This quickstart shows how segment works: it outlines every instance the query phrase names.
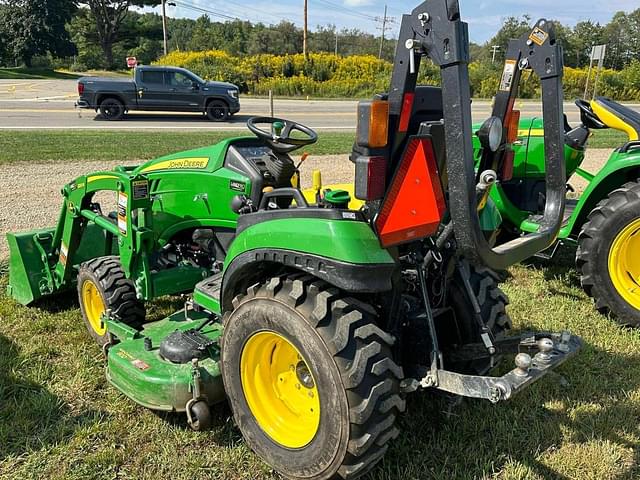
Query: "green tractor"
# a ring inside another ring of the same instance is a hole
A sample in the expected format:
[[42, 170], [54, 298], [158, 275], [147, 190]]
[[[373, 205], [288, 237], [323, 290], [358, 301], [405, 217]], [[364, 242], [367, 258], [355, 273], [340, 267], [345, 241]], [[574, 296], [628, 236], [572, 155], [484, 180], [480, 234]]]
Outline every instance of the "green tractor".
[[[213, 146], [164, 157], [136, 167], [123, 167], [78, 177], [63, 188], [63, 204], [56, 228], [8, 235], [11, 252], [9, 293], [25, 305], [49, 295], [77, 287], [83, 319], [106, 355], [108, 382], [136, 402], [151, 409], [184, 412], [192, 429], [202, 430], [211, 424], [210, 406], [227, 398], [247, 445], [285, 477], [311, 479], [356, 478], [374, 467], [400, 432], [396, 422], [405, 409], [405, 396], [424, 388], [496, 402], [508, 399], [571, 357], [580, 347], [580, 340], [567, 332], [506, 335], [511, 322], [505, 310], [507, 302], [491, 269], [502, 269], [552, 245], [562, 221], [565, 194], [562, 119], [562, 57], [551, 22], [540, 20], [531, 32], [519, 40], [518, 58], [530, 58], [530, 66], [542, 79], [544, 95], [547, 208], [542, 230], [493, 249], [485, 237], [478, 214], [500, 174], [488, 169], [477, 182], [472, 147], [467, 28], [455, 0], [427, 0], [403, 18], [390, 92], [359, 104], [359, 122], [352, 156], [356, 171], [355, 195], [365, 203], [360, 209], [349, 209], [350, 195], [343, 191], [328, 192], [309, 203], [297, 185], [298, 171], [289, 153], [317, 140], [316, 132], [293, 121], [255, 117], [247, 123], [254, 136], [230, 139]], [[416, 86], [421, 58], [428, 57], [442, 68], [444, 111], [429, 110], [430, 89]], [[145, 302], [165, 294], [191, 293], [183, 308], [166, 318], [150, 322], [145, 319]], [[500, 166], [508, 141], [502, 131], [513, 111], [507, 108], [487, 121], [491, 147], [484, 153]], [[489, 376], [489, 371], [510, 354], [516, 363], [501, 376]], [[95, 201], [98, 192], [115, 195], [114, 212]]]
[[[563, 222], [556, 243], [540, 256], [552, 258], [561, 244], [577, 245], [576, 262], [584, 291], [594, 299], [597, 309], [604, 314], [610, 313], [622, 324], [640, 326], [640, 163], [640, 113], [606, 98], [599, 97], [589, 102], [582, 100], [575, 101], [581, 113], [581, 124], [574, 128], [565, 121], [565, 157], [568, 195]], [[512, 159], [500, 183], [492, 189], [490, 197], [500, 213], [496, 223], [503, 223], [496, 231], [498, 243], [539, 229], [546, 195], [543, 118], [520, 119], [518, 128], [513, 128]], [[628, 142], [615, 150], [606, 163], [594, 174], [581, 168], [592, 129], [615, 128], [627, 134]], [[571, 198], [574, 190], [569, 183], [574, 175], [589, 182], [584, 192], [577, 198]], [[474, 140], [476, 160], [480, 165], [483, 148], [477, 136]]]

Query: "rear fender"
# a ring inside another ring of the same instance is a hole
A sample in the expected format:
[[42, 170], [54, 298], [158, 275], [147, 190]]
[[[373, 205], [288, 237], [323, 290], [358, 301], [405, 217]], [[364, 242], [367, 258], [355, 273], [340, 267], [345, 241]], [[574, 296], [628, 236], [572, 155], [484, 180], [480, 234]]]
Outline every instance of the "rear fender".
[[[347, 292], [370, 293], [387, 291], [392, 288], [391, 279], [397, 265], [390, 253], [381, 247], [378, 239], [368, 223], [357, 220], [314, 218], [311, 212], [319, 209], [310, 209], [310, 218], [280, 218], [262, 221], [240, 231], [230, 248], [225, 261], [221, 300], [223, 311], [230, 309], [233, 297], [253, 284], [263, 280], [285, 269], [302, 271], [315, 276]], [[345, 212], [346, 215], [356, 217], [356, 212]]]
[[600, 201], [607, 197], [609, 193], [630, 181], [637, 181], [640, 177], [640, 152], [636, 151], [632, 151], [627, 153], [622, 153], [615, 151], [611, 156], [605, 165], [595, 176], [582, 195], [570, 220], [561, 235], [563, 237], [574, 236], [578, 235], [589, 214], [596, 206]]

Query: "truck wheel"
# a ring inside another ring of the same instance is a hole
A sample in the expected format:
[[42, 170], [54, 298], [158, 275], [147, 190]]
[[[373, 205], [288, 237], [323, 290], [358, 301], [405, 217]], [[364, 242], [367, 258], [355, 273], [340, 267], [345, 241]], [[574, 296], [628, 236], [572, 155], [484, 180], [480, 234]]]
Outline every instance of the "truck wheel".
[[111, 310], [113, 316], [125, 323], [132, 326], [138, 326], [143, 323], [146, 314], [144, 304], [137, 299], [134, 285], [132, 281], [126, 278], [118, 257], [109, 256], [97, 258], [82, 264], [79, 269], [77, 281], [78, 296], [82, 315], [90, 334], [100, 346], [104, 346], [109, 340], [107, 329], [102, 320], [103, 313], [107, 310]]
[[220, 101], [212, 101], [207, 104], [206, 111], [207, 118], [212, 121], [217, 122], [221, 122], [226, 121], [229, 117], [229, 108], [224, 102]]
[[[511, 328], [511, 319], [505, 310], [509, 302], [507, 297], [499, 287], [499, 276], [489, 268], [468, 264], [467, 277], [480, 308], [482, 320], [496, 338], [503, 336], [505, 332]], [[460, 276], [456, 275], [450, 285], [448, 305], [451, 305], [456, 317], [459, 338], [455, 341], [461, 344], [481, 342], [479, 327], [474, 318], [474, 308]], [[489, 359], [484, 359], [463, 365], [456, 365], [456, 370], [461, 370], [483, 374], [488, 370], [491, 365]]]
[[268, 463], [288, 478], [314, 480], [335, 478], [352, 479], [368, 471], [382, 458], [391, 440], [399, 434], [395, 419], [406, 408], [398, 386], [404, 372], [393, 360], [391, 350], [394, 339], [375, 325], [376, 314], [372, 307], [345, 295], [335, 288], [308, 275], [299, 274], [270, 279], [267, 283], [256, 285], [234, 299], [232, 312], [226, 314], [221, 356], [221, 368], [226, 391], [237, 424], [249, 446]]
[[120, 120], [124, 117], [125, 109], [124, 104], [120, 100], [113, 98], [107, 98], [101, 102], [100, 106], [100, 110], [101, 116], [105, 119], [111, 121], [115, 121]]
[[590, 214], [579, 235], [579, 244], [576, 255], [576, 264], [580, 275], [582, 287], [588, 295], [594, 299], [596, 307], [600, 313], [613, 315], [620, 324], [632, 326], [640, 326], [640, 182], [631, 182], [610, 193], [608, 197], [600, 202]]

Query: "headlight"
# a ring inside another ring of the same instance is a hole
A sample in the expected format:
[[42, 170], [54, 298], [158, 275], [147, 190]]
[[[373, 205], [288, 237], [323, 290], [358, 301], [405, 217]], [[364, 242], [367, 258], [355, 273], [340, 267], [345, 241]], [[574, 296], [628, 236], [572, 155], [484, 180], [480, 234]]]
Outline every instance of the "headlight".
[[487, 148], [494, 153], [500, 146], [502, 142], [503, 132], [503, 126], [499, 117], [489, 117], [483, 124], [477, 134], [483, 148]]
[[238, 90], [228, 90], [228, 94], [232, 97], [237, 99], [239, 94]]

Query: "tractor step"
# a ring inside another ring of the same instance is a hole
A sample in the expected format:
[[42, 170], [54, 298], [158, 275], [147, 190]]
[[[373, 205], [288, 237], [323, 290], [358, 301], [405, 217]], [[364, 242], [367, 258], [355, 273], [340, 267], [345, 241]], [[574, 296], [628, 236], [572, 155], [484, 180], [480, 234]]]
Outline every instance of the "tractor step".
[[195, 287], [193, 298], [194, 303], [210, 312], [218, 315], [221, 313], [220, 300], [220, 294], [223, 277], [223, 273], [221, 272], [198, 283]]
[[[566, 199], [564, 214], [562, 224], [563, 229], [567, 224], [568, 226], [569, 221], [573, 214], [578, 204], [578, 200], [572, 199]], [[543, 215], [535, 214], [528, 217], [527, 221], [539, 225], [543, 219]]]
[[494, 377], [462, 374], [441, 369], [431, 370], [422, 380], [412, 379], [407, 379], [402, 382], [403, 390], [407, 392], [413, 391], [420, 387], [427, 388], [433, 388], [466, 397], [485, 399], [494, 403], [511, 398], [515, 394], [534, 382], [538, 380], [576, 354], [583, 344], [579, 338], [565, 331], [560, 333], [528, 335], [517, 337], [510, 337], [496, 341], [499, 352], [519, 352], [515, 358], [515, 368], [501, 377]]

